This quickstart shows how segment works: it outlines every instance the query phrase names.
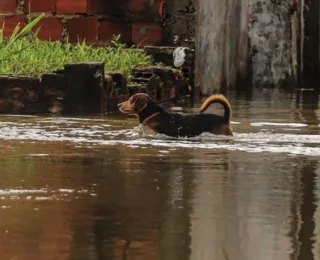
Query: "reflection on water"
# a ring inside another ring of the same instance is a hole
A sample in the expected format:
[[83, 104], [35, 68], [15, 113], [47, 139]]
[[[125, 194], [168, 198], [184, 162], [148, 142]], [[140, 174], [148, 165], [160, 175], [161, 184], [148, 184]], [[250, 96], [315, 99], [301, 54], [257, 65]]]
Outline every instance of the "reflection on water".
[[318, 206], [320, 166], [320, 116], [318, 96], [307, 92], [297, 95], [290, 93], [255, 92], [250, 98], [230, 93], [233, 110], [233, 127], [236, 135], [232, 138], [218, 137], [206, 134], [194, 139], [173, 139], [158, 135], [139, 127], [135, 119], [115, 118], [55, 118], [2, 116], [0, 124], [0, 259], [163, 259], [167, 260], [186, 259], [251, 260], [262, 259], [320, 259], [320, 213]]

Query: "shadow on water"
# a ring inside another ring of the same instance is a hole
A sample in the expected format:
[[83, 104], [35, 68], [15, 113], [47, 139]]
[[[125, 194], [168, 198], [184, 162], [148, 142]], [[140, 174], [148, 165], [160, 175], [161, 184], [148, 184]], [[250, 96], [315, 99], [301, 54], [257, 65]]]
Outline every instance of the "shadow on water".
[[[79, 118], [1, 117], [0, 130], [0, 259], [135, 259], [163, 259], [167, 260], [184, 259], [250, 260], [263, 259], [319, 259], [320, 212], [318, 206], [320, 176], [320, 120], [318, 96], [306, 91], [299, 93], [256, 91], [250, 97], [232, 93], [228, 95], [234, 110], [233, 117], [234, 138], [230, 139], [208, 135], [192, 139], [175, 139], [153, 134], [137, 126], [136, 119], [116, 118]], [[186, 110], [196, 110], [200, 103]], [[210, 113], [220, 108], [212, 106]]]

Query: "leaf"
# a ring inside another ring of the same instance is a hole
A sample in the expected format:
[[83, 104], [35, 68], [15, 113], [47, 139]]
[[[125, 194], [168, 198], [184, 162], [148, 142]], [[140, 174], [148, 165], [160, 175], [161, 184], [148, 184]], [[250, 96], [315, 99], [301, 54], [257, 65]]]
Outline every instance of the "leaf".
[[5, 54], [11, 47], [15, 42], [25, 35], [31, 31], [34, 26], [36, 26], [45, 15], [43, 12], [41, 15], [36, 18], [31, 22], [28, 24], [18, 33], [19, 29], [20, 29], [19, 24], [16, 26], [12, 34], [8, 43], [0, 52], [0, 60], [3, 60]]

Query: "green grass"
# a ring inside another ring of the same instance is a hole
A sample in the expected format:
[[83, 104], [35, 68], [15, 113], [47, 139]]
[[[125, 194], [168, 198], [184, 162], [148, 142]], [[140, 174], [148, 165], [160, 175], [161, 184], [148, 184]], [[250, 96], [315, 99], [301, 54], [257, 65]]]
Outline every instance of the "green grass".
[[[17, 24], [11, 35], [11, 37], [7, 40], [5, 39], [4, 34], [4, 29], [5, 25], [4, 23], [1, 29], [0, 27], [0, 47], [1, 45], [0, 52], [0, 61], [6, 59], [12, 55], [17, 53], [17, 51], [13, 48], [12, 50], [12, 46], [20, 39], [31, 33], [33, 28], [38, 24], [45, 15], [43, 12], [42, 14], [37, 17], [34, 19], [29, 19], [29, 23], [23, 28], [20, 31], [20, 24]], [[20, 52], [29, 47], [31, 45], [27, 46], [26, 46], [22, 49], [20, 49]], [[38, 28], [35, 34], [37, 34], [39, 30]]]
[[130, 78], [131, 70], [135, 67], [141, 65], [148, 65], [152, 63], [151, 57], [141, 52], [134, 49], [127, 49], [124, 45], [119, 42], [119, 36], [115, 37], [110, 47], [95, 47], [89, 46], [84, 42], [73, 45], [69, 43], [53, 42], [47, 42], [39, 40], [36, 36], [20, 37], [12, 43], [4, 40], [0, 29], [0, 53], [9, 51], [11, 55], [5, 55], [5, 59], [0, 57], [0, 74], [20, 75], [29, 76], [38, 76], [44, 73], [54, 71], [58, 69], [62, 69], [64, 64], [78, 62], [104, 62], [107, 71], [119, 71], [123, 72]]

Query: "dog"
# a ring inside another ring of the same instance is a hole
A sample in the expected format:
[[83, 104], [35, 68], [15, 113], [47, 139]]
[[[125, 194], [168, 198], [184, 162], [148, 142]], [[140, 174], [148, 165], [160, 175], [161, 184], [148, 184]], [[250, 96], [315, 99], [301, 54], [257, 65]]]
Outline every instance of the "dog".
[[[138, 115], [139, 123], [149, 127], [156, 132], [162, 134], [172, 137], [194, 137], [206, 132], [218, 135], [232, 136], [233, 132], [230, 124], [230, 120], [232, 111], [228, 100], [222, 95], [212, 95], [205, 100], [200, 108], [200, 112], [192, 114], [183, 114], [166, 112], [163, 108], [158, 105], [145, 93], [138, 93], [133, 95], [126, 101], [118, 104], [119, 110], [123, 113], [133, 114]], [[224, 108], [224, 115], [222, 116], [214, 114], [203, 114], [212, 103], [220, 103]]]

